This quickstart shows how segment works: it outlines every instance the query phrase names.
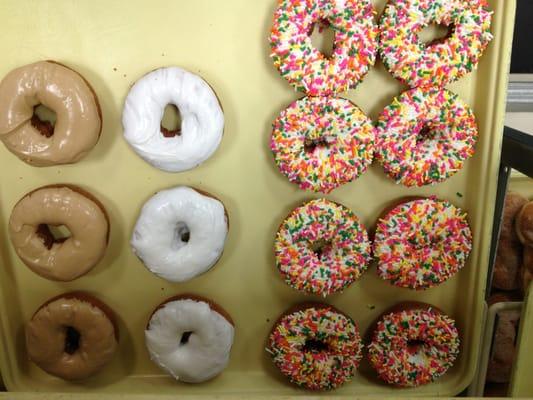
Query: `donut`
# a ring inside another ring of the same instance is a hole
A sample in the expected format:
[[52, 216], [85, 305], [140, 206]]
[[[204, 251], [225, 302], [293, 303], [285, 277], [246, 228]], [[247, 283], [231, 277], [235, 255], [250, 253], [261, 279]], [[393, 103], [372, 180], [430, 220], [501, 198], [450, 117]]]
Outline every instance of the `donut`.
[[384, 109], [379, 116], [375, 132], [375, 157], [382, 165], [387, 175], [398, 183], [410, 187], [440, 183], [452, 176], [461, 169], [465, 161], [474, 155], [478, 132], [475, 116], [469, 107], [455, 94], [445, 89], [429, 88], [416, 88], [403, 93]]
[[[74, 185], [60, 184], [42, 187], [30, 192], [17, 202], [12, 211], [9, 222], [9, 234], [12, 245], [23, 263], [29, 267], [32, 271], [47, 279], [58, 281], [71, 281], [80, 277], [88, 272], [101, 260], [105, 253], [109, 238], [109, 220], [104, 207], [93, 195]], [[55, 238], [49, 227], [64, 225], [70, 232], [70, 236], [66, 238]]]
[[456, 360], [459, 353], [460, 340], [458, 331], [453, 320], [438, 309], [428, 304], [412, 302], [410, 303], [401, 303], [384, 313], [371, 328], [372, 338], [367, 348], [370, 364], [384, 382], [399, 387], [415, 387], [433, 382], [447, 372]]
[[510, 191], [506, 193], [500, 232], [500, 239], [508, 240], [514, 243], [519, 243], [519, 236], [516, 227], [517, 216], [524, 206], [528, 203], [527, 199], [518, 193]]
[[[374, 10], [370, 0], [346, 0], [341, 2], [334, 0], [278, 0], [278, 5], [274, 15], [274, 20], [270, 35], [271, 56], [275, 66], [283, 77], [297, 90], [311, 96], [327, 96], [346, 91], [357, 86], [375, 62], [377, 51], [377, 41], [378, 29], [374, 19]], [[310, 37], [317, 23], [329, 26], [335, 31], [332, 56], [327, 57], [314, 47]]]
[[374, 255], [378, 263], [378, 276], [396, 286], [414, 289], [426, 289], [439, 285], [451, 277], [463, 268], [472, 248], [472, 234], [464, 212], [447, 201], [438, 200], [434, 198], [427, 198], [406, 202], [396, 206], [378, 221], [373, 245]]
[[[411, 87], [443, 87], [476, 69], [480, 58], [493, 37], [490, 31], [492, 15], [485, 0], [389, 0], [380, 19], [380, 38], [379, 45], [380, 55], [385, 66], [394, 77]], [[450, 31], [446, 38], [427, 44], [421, 42], [419, 35], [422, 30], [431, 24], [446, 25]]]
[[514, 363], [515, 356], [517, 351], [516, 344], [518, 333], [518, 327], [520, 320], [521, 314], [520, 310], [503, 310], [498, 312], [494, 334], [488, 362], [486, 377], [487, 382], [503, 383], [510, 382], [512, 370]]
[[306, 303], [293, 308], [282, 315], [277, 321], [269, 335], [266, 350], [272, 358], [275, 365], [292, 383], [304, 388], [315, 391], [335, 389], [353, 378], [361, 360], [363, 347], [358, 327], [350, 317], [329, 305], [317, 303]]
[[164, 279], [173, 282], [183, 282], [191, 279], [209, 270], [217, 261], [221, 257], [229, 227], [228, 217], [223, 203], [209, 194], [186, 186], [179, 186], [171, 189], [160, 191], [145, 203], [135, 225], [130, 242], [133, 251], [151, 272]]
[[177, 380], [190, 383], [200, 383], [211, 379], [220, 374], [228, 364], [230, 353], [234, 338], [234, 324], [229, 314], [218, 305], [211, 301], [195, 295], [180, 295], [169, 299], [157, 307], [151, 316], [145, 332], [146, 345], [152, 361], [162, 369]]
[[533, 247], [525, 247], [524, 250], [523, 262], [519, 277], [520, 281], [520, 286], [521, 292], [524, 296], [527, 294], [533, 280]]
[[356, 106], [348, 100], [340, 98], [324, 97], [305, 97], [294, 102], [280, 114], [274, 123], [270, 146], [279, 170], [291, 181], [304, 190], [327, 193], [344, 184], [354, 180], [366, 171], [373, 159], [374, 128], [369, 118]]
[[516, 217], [516, 232], [519, 240], [524, 246], [533, 247], [533, 202], [529, 202], [523, 206]]
[[99, 300], [83, 292], [72, 292], [55, 297], [43, 304], [35, 313], [26, 326], [25, 335], [27, 351], [31, 360], [47, 373], [68, 380], [79, 380], [87, 378], [99, 372], [104, 366], [110, 362], [118, 347], [119, 333], [113, 312], [109, 307]]
[[[222, 139], [224, 127], [224, 115], [218, 99], [212, 88], [200, 77], [178, 67], [167, 67], [152, 71], [137, 81], [130, 90], [125, 101], [122, 118], [125, 140], [140, 157], [153, 166], [163, 171], [178, 172], [189, 170], [196, 167], [211, 157], [218, 147]], [[176, 131], [170, 131], [160, 126], [166, 105], [173, 105], [177, 107], [181, 117], [181, 127]]]
[[295, 289], [309, 293], [325, 296], [341, 291], [361, 277], [368, 267], [371, 257], [371, 246], [366, 229], [357, 216], [350, 210], [344, 206], [325, 199], [317, 199], [305, 203], [291, 212], [278, 229], [275, 241], [275, 257], [277, 267], [286, 283]]
[[[68, 67], [52, 61], [41, 61], [18, 68], [8, 73], [0, 83], [0, 138], [8, 150], [25, 162], [33, 166], [41, 167], [79, 162], [97, 144], [102, 128], [102, 115], [97, 96], [88, 82], [77, 72]], [[41, 104], [55, 112], [57, 117], [55, 125], [40, 120], [34, 111]]]

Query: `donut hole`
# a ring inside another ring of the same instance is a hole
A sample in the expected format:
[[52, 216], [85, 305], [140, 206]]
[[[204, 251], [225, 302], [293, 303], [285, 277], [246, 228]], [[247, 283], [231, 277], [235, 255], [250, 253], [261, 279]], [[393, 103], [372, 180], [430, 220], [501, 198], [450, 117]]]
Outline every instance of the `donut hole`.
[[332, 57], [334, 51], [334, 47], [335, 31], [327, 20], [322, 19], [312, 25], [309, 34], [313, 47], [322, 53], [328, 59]]
[[37, 236], [43, 240], [44, 246], [48, 249], [52, 248], [53, 244], [58, 243], [62, 243], [69, 239], [72, 235], [72, 234], [68, 227], [64, 225], [41, 224], [37, 226], [36, 232]]
[[74, 354], [80, 347], [80, 343], [81, 335], [78, 330], [68, 325], [65, 329], [65, 337], [64, 352], [70, 355]]
[[326, 138], [322, 137], [320, 138], [314, 139], [307, 138], [304, 142], [304, 151], [307, 153], [311, 153], [315, 151], [318, 148], [322, 147], [322, 148], [330, 146]]
[[432, 140], [436, 138], [436, 131], [434, 130], [429, 126], [426, 125], [422, 127], [422, 129], [418, 132], [417, 137], [417, 144], [423, 143]]
[[31, 124], [39, 133], [47, 138], [52, 137], [54, 133], [55, 125], [57, 119], [57, 115], [54, 111], [42, 104], [39, 104], [33, 108], [33, 113], [31, 119]]
[[329, 345], [323, 341], [315, 339], [307, 339], [303, 347], [303, 351], [306, 352], [318, 353], [323, 352], [327, 352], [329, 349]]
[[455, 26], [451, 25], [432, 23], [425, 27], [418, 33], [419, 41], [427, 47], [437, 44], [442, 43], [446, 40], [453, 34]]
[[407, 350], [409, 354], [417, 354], [425, 344], [425, 342], [421, 340], [417, 339], [411, 339], [407, 341]]
[[324, 255], [327, 254], [331, 247], [331, 242], [327, 241], [323, 239], [320, 239], [310, 244], [311, 249], [318, 258], [320, 258]]
[[183, 332], [180, 338], [180, 345], [186, 345], [189, 341], [190, 338], [193, 333], [192, 331], [185, 331], [187, 332]]
[[181, 135], [181, 121], [182, 123], [181, 115], [179, 109], [175, 104], [169, 104], [165, 107], [161, 122], [160, 130], [164, 138], [170, 138]]
[[176, 225], [174, 232], [174, 237], [173, 244], [176, 250], [178, 250], [182, 247], [186, 245], [190, 240], [190, 231], [186, 223], [182, 222], [178, 222]]

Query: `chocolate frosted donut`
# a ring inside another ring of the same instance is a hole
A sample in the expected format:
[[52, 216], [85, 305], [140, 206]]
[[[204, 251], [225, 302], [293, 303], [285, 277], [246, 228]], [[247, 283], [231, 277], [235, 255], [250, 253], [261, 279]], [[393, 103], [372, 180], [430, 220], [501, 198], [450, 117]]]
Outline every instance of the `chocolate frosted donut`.
[[[11, 241], [18, 255], [25, 264], [36, 273], [48, 279], [60, 281], [71, 281], [85, 274], [97, 264], [103, 256], [107, 247], [109, 232], [109, 222], [104, 208], [96, 198], [76, 186], [70, 185], [54, 185], [42, 187], [25, 195], [15, 206], [11, 214], [9, 225], [9, 232]], [[56, 239], [50, 230], [50, 226], [62, 226], [67, 226], [72, 236], [66, 238]]]
[[35, 313], [26, 326], [26, 345], [30, 359], [49, 374], [68, 380], [78, 380], [86, 378], [100, 371], [112, 358], [118, 346], [118, 330], [116, 329], [113, 312], [102, 302], [85, 293], [79, 292], [73, 292], [53, 298], [41, 306]]
[[[0, 138], [8, 150], [27, 163], [38, 167], [74, 163], [85, 156], [96, 144], [99, 138], [102, 125], [101, 110], [95, 93], [86, 80], [78, 73], [67, 67], [52, 61], [42, 61], [15, 69], [8, 74], [0, 83]], [[55, 125], [40, 120], [35, 114], [35, 107], [43, 105], [54, 111], [57, 116]]]

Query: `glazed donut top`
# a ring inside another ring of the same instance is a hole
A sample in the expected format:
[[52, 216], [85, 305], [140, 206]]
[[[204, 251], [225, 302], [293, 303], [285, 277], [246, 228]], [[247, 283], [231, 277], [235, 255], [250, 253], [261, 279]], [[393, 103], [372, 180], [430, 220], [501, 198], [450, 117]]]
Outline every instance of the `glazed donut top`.
[[186, 382], [194, 383], [206, 381], [219, 374], [227, 366], [234, 336], [234, 328], [231, 322], [212, 308], [207, 302], [190, 299], [183, 299], [167, 302], [154, 313], [145, 332], [146, 342], [152, 360], [176, 379]]
[[[270, 42], [274, 64], [281, 74], [292, 86], [310, 96], [327, 96], [346, 91], [355, 87], [366, 74], [375, 61], [377, 50], [377, 41], [378, 29], [374, 21], [374, 10], [369, 0], [279, 0], [270, 37]], [[335, 31], [333, 54], [329, 59], [313, 46], [310, 37], [314, 24], [325, 20]]]
[[[118, 333], [106, 312], [90, 302], [74, 296], [65, 295], [55, 299], [41, 307], [26, 326], [26, 340], [28, 352], [31, 359], [47, 372], [65, 379], [73, 380], [85, 378], [99, 371], [104, 365], [110, 361], [118, 346]], [[67, 327], [74, 329], [79, 334], [77, 348], [69, 348]]]
[[[77, 162], [89, 152], [97, 143], [101, 129], [101, 112], [95, 95], [88, 83], [76, 72], [55, 62], [43, 61], [14, 69], [0, 82], [0, 138], [7, 147], [11, 151], [24, 161], [35, 166], [44, 166]], [[52, 136], [46, 137], [32, 123], [34, 107], [42, 104], [55, 112], [57, 117]]]
[[[224, 205], [219, 200], [201, 193], [194, 189], [183, 186], [161, 191], [146, 202], [136, 223], [131, 239], [131, 245], [135, 253], [143, 262], [149, 270], [164, 279], [174, 282], [184, 282], [210, 269], [220, 257], [223, 251], [228, 230], [228, 222]], [[183, 239], [183, 235], [188, 235], [187, 241]]]
[[[63, 281], [73, 280], [89, 271], [103, 256], [107, 246], [109, 230], [109, 223], [103, 207], [77, 187], [64, 185], [42, 187], [24, 196], [14, 207], [10, 217], [9, 230], [11, 241], [18, 255], [25, 264], [35, 272], [48, 279]], [[65, 240], [55, 241], [49, 232], [46, 225], [58, 226], [63, 225], [67, 226], [72, 235]]]
[[[210, 86], [200, 77], [178, 67], [159, 68], [147, 74], [135, 83], [128, 94], [125, 102], [122, 119], [125, 139], [142, 158], [157, 168], [167, 171], [176, 172], [192, 169], [208, 159], [218, 147], [222, 138], [224, 126], [224, 115], [216, 95]], [[161, 123], [165, 107], [173, 103], [179, 110], [181, 117], [181, 133], [172, 137], [165, 137], [161, 131]]]
[[[459, 334], [454, 321], [447, 316], [430, 308], [426, 310], [406, 310], [385, 315], [378, 323], [371, 343], [368, 347], [370, 361], [382, 379], [387, 382], [402, 387], [414, 387], [431, 382], [445, 373], [453, 364], [459, 353]], [[419, 348], [410, 348], [410, 342], [416, 343]]]
[[[353, 377], [359, 365], [362, 355], [361, 339], [357, 325], [348, 317], [337, 311], [333, 307], [324, 305], [309, 306], [282, 316], [270, 334], [267, 350], [272, 356], [275, 364], [294, 383], [312, 390], [327, 390], [334, 389]], [[320, 342], [322, 347], [328, 348], [322, 351], [308, 349], [309, 342]]]
[[[492, 15], [485, 0], [389, 0], [380, 20], [380, 51], [384, 64], [395, 77], [412, 87], [435, 86], [442, 87], [472, 71], [476, 66], [483, 52], [493, 37], [490, 31]], [[453, 30], [447, 39], [427, 46], [419, 41], [418, 32], [431, 23], [449, 26]]]
[[472, 234], [464, 212], [446, 201], [441, 201], [434, 198], [428, 198], [407, 202], [396, 207], [380, 220], [377, 225], [374, 241], [374, 254], [378, 261], [378, 273], [380, 277], [398, 286], [416, 289], [426, 289], [437, 285], [448, 279], [464, 266], [472, 247]]

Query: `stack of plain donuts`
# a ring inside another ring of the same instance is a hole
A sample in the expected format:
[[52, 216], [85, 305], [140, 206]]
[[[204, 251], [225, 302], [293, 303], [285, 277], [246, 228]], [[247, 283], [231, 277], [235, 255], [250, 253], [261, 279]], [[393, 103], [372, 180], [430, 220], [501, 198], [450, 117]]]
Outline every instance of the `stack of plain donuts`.
[[[484, 0], [389, 0], [377, 25], [370, 0], [279, 0], [270, 36], [273, 64], [292, 87], [306, 95], [283, 110], [273, 124], [270, 146], [279, 170], [302, 189], [326, 194], [362, 175], [376, 157], [392, 180], [411, 188], [440, 183], [456, 173], [473, 154], [478, 133], [475, 117], [468, 105], [443, 87], [473, 70], [492, 37], [490, 33], [491, 14]], [[428, 290], [452, 278], [465, 266], [472, 247], [472, 236], [465, 212], [447, 201], [431, 197], [396, 200], [380, 217], [370, 234], [355, 213], [343, 205], [324, 198], [307, 201], [282, 220], [274, 241], [276, 266], [283, 281], [298, 291], [325, 297], [345, 290], [363, 275], [375, 259], [379, 277], [405, 290]], [[278, 319], [268, 335], [266, 350], [275, 364], [292, 383], [311, 390], [333, 390], [353, 378], [364, 354], [382, 381], [397, 387], [413, 387], [433, 382], [447, 372], [459, 355], [460, 334], [452, 318], [435, 306], [418, 302], [402, 302], [380, 314], [364, 336], [355, 321], [329, 304], [307, 302], [291, 308]], [[0, 139], [9, 151], [33, 168], [78, 163], [96, 146], [102, 132], [102, 114], [96, 93], [85, 78], [71, 68], [53, 61], [42, 61], [13, 70], [0, 83]], [[179, 67], [164, 67], [145, 74], [132, 86], [124, 102], [122, 121], [125, 140], [136, 154], [158, 170], [175, 173], [188, 171], [207, 161], [219, 147], [224, 134], [224, 113], [215, 91], [204, 79]], [[106, 209], [96, 196], [79, 186], [57, 183], [31, 190], [14, 205], [9, 222], [10, 241], [22, 263], [46, 280], [67, 282], [75, 280], [90, 272], [104, 257], [112, 228]], [[159, 191], [144, 203], [130, 237], [131, 250], [151, 273], [170, 282], [186, 282], [212, 269], [222, 255], [229, 230], [229, 215], [221, 200], [199, 188], [180, 186]], [[28, 357], [47, 373], [68, 380], [83, 380], [98, 373], [112, 360], [121, 340], [116, 316], [109, 306], [86, 292], [69, 292], [45, 301], [27, 322], [25, 335]], [[193, 383], [208, 381], [221, 373], [228, 364], [235, 330], [231, 316], [215, 301], [192, 294], [179, 294], [157, 305], [145, 323], [145, 343], [152, 361], [175, 380]], [[358, 106], [338, 95], [356, 87], [375, 63], [378, 53], [391, 74], [411, 88], [385, 108], [375, 125]], [[335, 32], [333, 55], [327, 57], [313, 47], [310, 36], [317, 24], [329, 25]], [[416, 34], [432, 22], [452, 27], [448, 37], [435, 43], [423, 44]], [[164, 110], [170, 104], [180, 110], [181, 125], [173, 131], [161, 126]], [[36, 110], [42, 104], [57, 114], [56, 124], [40, 119]], [[64, 224], [70, 231], [69, 237], [59, 237], [54, 229]]]

